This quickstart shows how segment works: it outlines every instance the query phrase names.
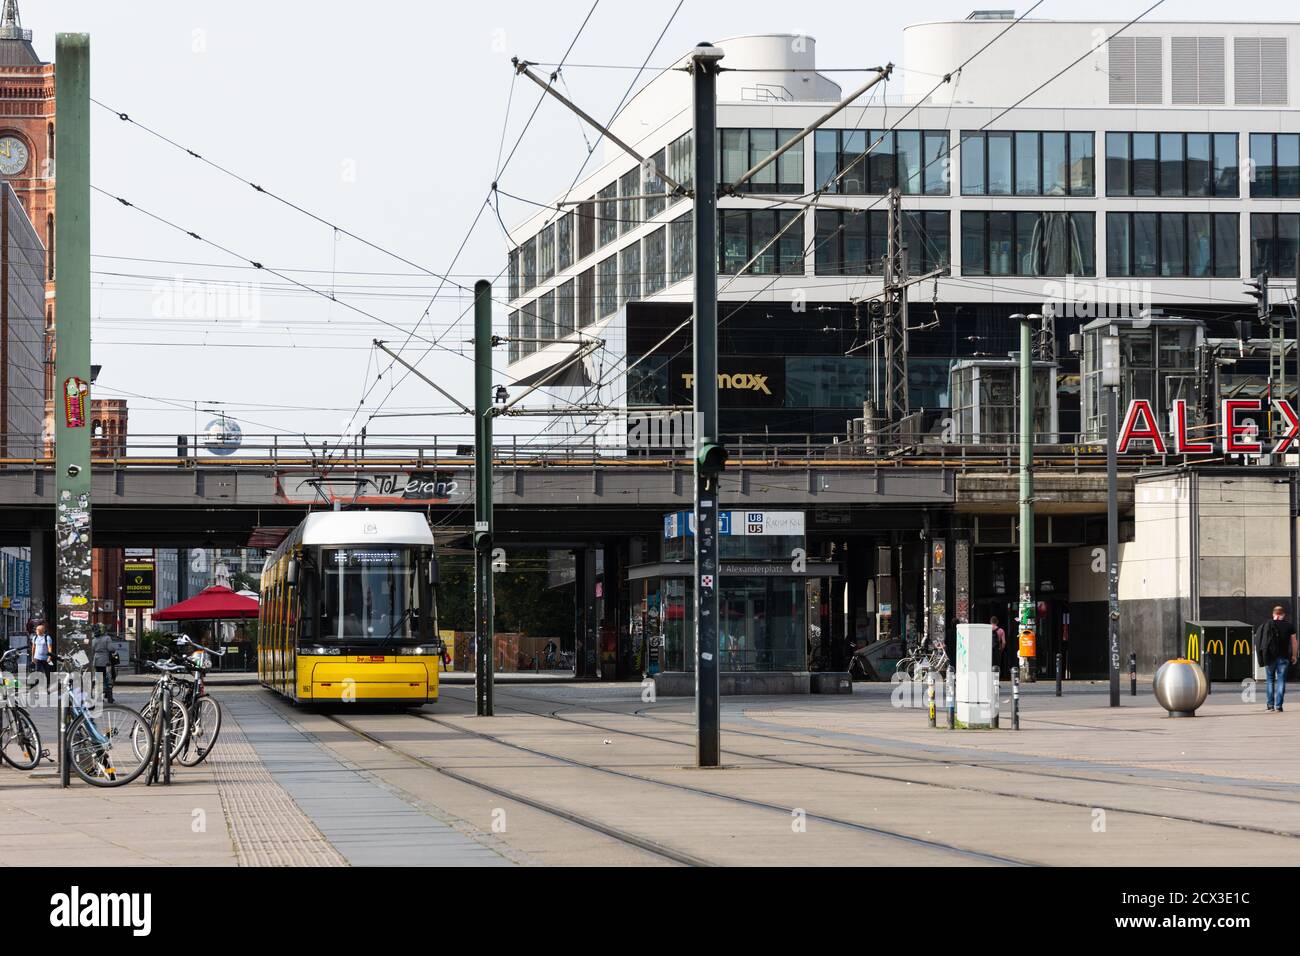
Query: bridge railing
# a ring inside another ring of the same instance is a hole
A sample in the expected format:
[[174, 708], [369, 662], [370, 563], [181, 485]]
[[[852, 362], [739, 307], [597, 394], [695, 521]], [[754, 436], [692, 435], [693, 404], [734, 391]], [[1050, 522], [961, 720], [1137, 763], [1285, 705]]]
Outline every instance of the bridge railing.
[[[378, 467], [470, 468], [475, 455], [472, 434], [380, 435], [272, 434], [242, 434], [238, 443], [215, 440], [209, 435], [135, 434], [109, 441], [93, 439], [92, 456], [98, 463], [118, 467], [255, 465], [336, 470]], [[881, 435], [857, 437], [828, 433], [767, 431], [723, 435], [733, 468], [808, 464], [868, 464], [880, 467], [919, 465], [1005, 470], [1019, 467], [1019, 435], [1014, 433], [982, 434], [978, 442], [954, 440], [935, 434], [913, 436]], [[677, 436], [658, 443], [641, 441], [632, 436], [603, 434], [578, 436], [498, 435], [494, 442], [494, 457], [499, 463], [526, 466], [605, 465], [690, 466], [693, 450]], [[1104, 442], [1060, 440], [1059, 434], [1035, 436], [1034, 464], [1078, 470], [1093, 469], [1106, 458]], [[1124, 470], [1180, 464], [1189, 456], [1132, 454], [1120, 459]], [[52, 457], [0, 459], [4, 465], [52, 465]]]

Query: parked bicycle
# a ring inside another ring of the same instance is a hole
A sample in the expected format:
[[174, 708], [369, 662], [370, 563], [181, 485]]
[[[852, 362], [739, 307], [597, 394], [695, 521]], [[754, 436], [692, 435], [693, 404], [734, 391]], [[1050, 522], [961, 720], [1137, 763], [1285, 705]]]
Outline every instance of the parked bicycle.
[[[179, 685], [188, 683], [175, 675], [185, 670], [183, 665], [164, 660], [155, 662], [146, 662], [146, 667], [159, 673], [147, 702], [140, 712], [155, 736], [159, 734], [162, 726], [156, 719], [162, 705], [164, 685], [170, 684], [169, 724], [168, 737], [170, 748], [170, 760], [178, 761], [189, 737], [191, 721], [190, 712], [181, 698]], [[143, 753], [143, 742], [136, 750]]]
[[194, 649], [189, 653], [176, 655], [173, 659], [186, 667], [193, 676], [190, 680], [180, 680], [176, 696], [189, 714], [189, 732], [180, 752], [179, 759], [183, 766], [196, 766], [208, 756], [217, 740], [222, 725], [222, 713], [219, 703], [206, 692], [205, 674], [216, 652], [182, 635], [176, 642], [179, 647]]
[[94, 786], [115, 787], [130, 783], [146, 769], [153, 754], [154, 735], [147, 721], [139, 712], [120, 704], [103, 704], [95, 714], [87, 705], [84, 692], [73, 684], [73, 676], [88, 674], [89, 658], [80, 649], [69, 656], [60, 655], [56, 659], [60, 669], [57, 675], [58, 693], [71, 715], [66, 734], [67, 758], [71, 768], [82, 780]]
[[[0, 762], [8, 763], [17, 770], [28, 771], [37, 767], [44, 753], [41, 746], [39, 731], [29, 713], [22, 705], [22, 684], [16, 672], [17, 664], [22, 648], [14, 648], [0, 656], [0, 740]], [[9, 671], [12, 667], [14, 672], [12, 678]]]

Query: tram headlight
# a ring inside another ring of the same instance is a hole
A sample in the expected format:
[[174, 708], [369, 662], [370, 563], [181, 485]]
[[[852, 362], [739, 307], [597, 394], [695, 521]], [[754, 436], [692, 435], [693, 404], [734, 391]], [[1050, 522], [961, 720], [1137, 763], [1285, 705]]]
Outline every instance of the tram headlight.
[[304, 655], [313, 656], [337, 656], [342, 654], [341, 649], [336, 647], [328, 647], [319, 646], [315, 647], [305, 648], [301, 651]]

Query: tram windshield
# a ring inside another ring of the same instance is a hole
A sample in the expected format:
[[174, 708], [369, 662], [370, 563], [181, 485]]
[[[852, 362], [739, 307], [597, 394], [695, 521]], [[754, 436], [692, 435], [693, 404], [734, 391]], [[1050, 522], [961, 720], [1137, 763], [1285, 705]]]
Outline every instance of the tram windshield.
[[410, 549], [347, 549], [324, 549], [320, 554], [320, 639], [326, 641], [368, 642], [405, 641], [416, 639], [420, 625], [420, 600], [422, 576], [418, 572], [421, 563], [417, 552]]

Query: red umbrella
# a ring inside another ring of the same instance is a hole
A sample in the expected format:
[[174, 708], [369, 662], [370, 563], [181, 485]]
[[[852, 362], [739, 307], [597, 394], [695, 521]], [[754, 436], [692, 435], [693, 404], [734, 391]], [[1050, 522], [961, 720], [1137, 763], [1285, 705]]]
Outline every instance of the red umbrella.
[[166, 621], [215, 620], [257, 618], [259, 613], [259, 601], [243, 596], [224, 586], [217, 585], [207, 588], [191, 598], [154, 613], [152, 619]]

